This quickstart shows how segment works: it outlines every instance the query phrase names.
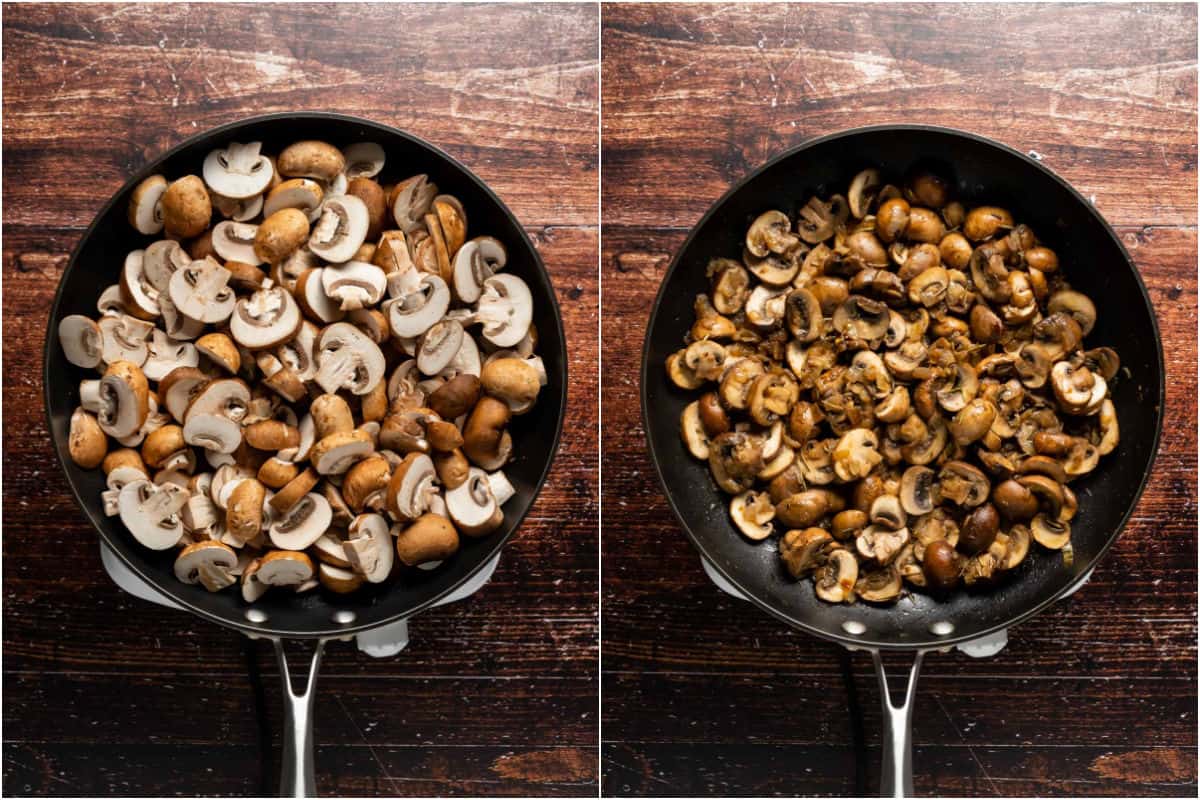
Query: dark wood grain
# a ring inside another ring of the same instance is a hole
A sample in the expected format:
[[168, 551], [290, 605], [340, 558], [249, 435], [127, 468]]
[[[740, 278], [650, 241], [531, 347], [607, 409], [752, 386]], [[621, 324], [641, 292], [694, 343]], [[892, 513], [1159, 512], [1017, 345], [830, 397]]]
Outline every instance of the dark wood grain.
[[[563, 443], [548, 482], [485, 589], [467, 601], [429, 611], [411, 622], [411, 645], [395, 659], [372, 660], [345, 643], [329, 645], [316, 710], [318, 789], [342, 795], [595, 795], [597, 788], [597, 387], [597, 9], [584, 6], [322, 6], [11, 6], [4, 13], [4, 621], [4, 784], [8, 793], [41, 795], [256, 794], [262, 789], [257, 726], [241, 636], [133, 598], [115, 589], [100, 566], [95, 535], [77, 512], [53, 461], [42, 416], [39, 355], [50, 301], [69, 254], [88, 222], [131, 171], [175, 143], [203, 129], [253, 114], [290, 109], [330, 109], [356, 114], [412, 131], [444, 148], [486, 180], [526, 226], [547, 265], [564, 313], [571, 379]], [[261, 644], [255, 656], [266, 686], [266, 709], [277, 750], [281, 702], [273, 661]]]
[[[1123, 536], [1080, 592], [1010, 632], [1009, 646], [994, 658], [974, 660], [958, 652], [927, 657], [918, 694], [914, 757], [917, 793], [952, 795], [1196, 795], [1196, 136], [1195, 9], [1190, 7], [876, 6], [620, 6], [603, 9], [603, 439], [603, 789], [611, 795], [854, 795], [856, 757], [837, 648], [789, 629], [712, 586], [663, 500], [646, 453], [637, 399], [638, 352], [618, 330], [644, 330], [655, 292], [687, 230], [732, 183], [779, 150], [830, 130], [885, 121], [920, 121], [970, 129], [1039, 155], [1094, 201], [1130, 250], [1146, 283], [1162, 330], [1169, 385], [1164, 438], [1149, 486]], [[870, 660], [855, 657], [852, 671], [866, 733], [867, 792], [878, 783], [880, 711]]]

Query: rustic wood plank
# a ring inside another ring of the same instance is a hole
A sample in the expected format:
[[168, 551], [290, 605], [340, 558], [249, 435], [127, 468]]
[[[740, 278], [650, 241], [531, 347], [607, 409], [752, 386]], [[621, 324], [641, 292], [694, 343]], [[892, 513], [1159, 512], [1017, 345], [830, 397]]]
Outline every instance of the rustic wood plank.
[[[502, 746], [434, 747], [426, 745], [407, 747], [323, 744], [316, 749], [317, 764], [328, 765], [317, 777], [317, 792], [326, 796], [594, 796], [595, 753], [575, 747], [508, 747]], [[50, 796], [102, 795], [124, 797], [148, 794], [158, 796], [259, 796], [273, 794], [277, 784], [273, 777], [263, 785], [259, 757], [251, 747], [216, 743], [204, 746], [159, 744], [136, 747], [103, 744], [42, 746], [4, 742], [4, 783], [16, 794]]]
[[[257, 730], [240, 635], [123, 595], [100, 569], [95, 535], [79, 516], [53, 463], [43, 419], [39, 356], [49, 304], [68, 256], [92, 217], [130, 172], [181, 140], [215, 125], [271, 110], [330, 109], [363, 116], [420, 134], [464, 162], [493, 188], [526, 226], [547, 265], [563, 310], [571, 378], [563, 444], [545, 489], [503, 556], [492, 582], [470, 600], [428, 611], [412, 623], [410, 646], [395, 659], [372, 660], [343, 643], [329, 646], [317, 705], [318, 788], [343, 795], [595, 795], [597, 784], [597, 377], [597, 19], [596, 6], [225, 5], [180, 5], [156, 8], [110, 5], [13, 6], [4, 13], [4, 359], [4, 591], [5, 787], [23, 794], [257, 794], [274, 789], [274, 773], [261, 785]], [[273, 661], [261, 646], [255, 662], [265, 681], [267, 714], [278, 746], [280, 695]]]
[[1033, 150], [1096, 204], [1113, 224], [1195, 224], [1196, 168], [1196, 9], [1191, 6], [1120, 5], [1106, 7], [984, 4], [853, 6], [840, 5], [704, 6], [633, 4], [605, 7], [603, 31], [603, 205], [607, 224], [690, 226], [728, 186], [774, 154], [822, 133], [873, 123], [915, 122], [961, 128], [992, 137], [1023, 151]]
[[201, 6], [181, 4], [168, 7], [97, 5], [13, 6], [4, 17], [5, 140], [4, 193], [8, 222], [43, 225], [84, 224], [142, 163], [180, 140], [219, 124], [261, 113], [302, 109], [337, 110], [394, 125], [430, 140], [470, 166], [501, 196], [525, 225], [594, 225], [597, 218], [596, 124], [598, 75], [595, 6], [515, 6], [499, 12], [487, 6], [397, 5], [278, 6], [230, 5], [219, 16]]
[[[915, 745], [915, 793], [920, 796], [1164, 796], [1195, 796], [1195, 753], [1184, 750], [1109, 749], [1083, 746], [1051, 747], [946, 747]], [[797, 746], [762, 744], [737, 746], [653, 743], [636, 745], [604, 744], [605, 791], [624, 796], [869, 796], [878, 783], [880, 751], [871, 747], [865, 754], [869, 767], [864, 791], [853, 780], [856, 753], [850, 747], [824, 744]], [[1113, 773], [1121, 765], [1128, 765], [1130, 772]]]

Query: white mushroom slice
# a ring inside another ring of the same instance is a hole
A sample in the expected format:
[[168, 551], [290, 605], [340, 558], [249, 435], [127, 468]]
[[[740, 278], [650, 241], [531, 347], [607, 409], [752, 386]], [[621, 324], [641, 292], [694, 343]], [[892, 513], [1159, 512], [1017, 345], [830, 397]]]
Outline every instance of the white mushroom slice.
[[183, 422], [188, 406], [204, 384], [210, 379], [196, 367], [185, 367], [170, 371], [159, 383], [158, 392], [168, 413], [177, 421]]
[[350, 260], [364, 241], [369, 228], [369, 214], [364, 202], [356, 196], [343, 195], [334, 197], [327, 197], [322, 204], [321, 216], [313, 226], [308, 242], [308, 247], [313, 253], [331, 263], [342, 263]]
[[320, 561], [344, 568], [351, 567], [350, 562], [346, 560], [345, 543], [336, 534], [327, 532], [317, 539], [312, 547]]
[[428, 181], [427, 175], [421, 174], [402, 181], [396, 188], [392, 208], [393, 217], [398, 227], [407, 235], [421, 226], [425, 215], [430, 211], [434, 199], [438, 193], [437, 185]]
[[505, 266], [507, 258], [506, 250], [499, 241], [491, 237], [485, 236], [468, 240], [456, 253], [453, 266], [453, 286], [455, 294], [463, 303], [472, 304], [479, 299], [485, 281]]
[[221, 510], [212, 499], [202, 494], [193, 494], [182, 508], [181, 515], [185, 530], [198, 540], [207, 539], [219, 539], [224, 532], [224, 515]]
[[212, 230], [212, 247], [224, 261], [237, 261], [257, 266], [265, 262], [255, 252], [254, 243], [259, 226], [253, 224], [228, 220], [218, 223]]
[[306, 314], [326, 324], [344, 319], [345, 313], [340, 307], [340, 303], [329, 296], [324, 289], [324, 274], [327, 268], [319, 267], [306, 272], [298, 279], [294, 290], [297, 299]]
[[349, 526], [350, 539], [342, 543], [345, 556], [355, 571], [361, 574], [371, 583], [380, 583], [387, 579], [394, 565], [395, 551], [386, 518], [380, 514], [361, 514]]
[[373, 178], [381, 172], [385, 163], [385, 154], [382, 146], [374, 142], [357, 142], [345, 148], [342, 152], [346, 165], [343, 173], [349, 180], [358, 177]]
[[151, 324], [127, 315], [106, 316], [97, 323], [101, 333], [102, 360], [109, 364], [119, 361], [128, 361], [139, 366], [144, 364], [149, 355], [149, 347], [146, 339], [155, 327]]
[[209, 324], [217, 324], [227, 319], [233, 311], [236, 298], [232, 289], [227, 284], [231, 277], [231, 273], [211, 258], [191, 262], [187, 267], [179, 269], [171, 276], [169, 284], [169, 296], [178, 311], [185, 316]]
[[95, 322], [84, 315], [69, 315], [62, 319], [58, 328], [59, 341], [66, 359], [75, 366], [91, 369], [99, 366], [102, 356], [102, 336], [100, 326]]
[[183, 427], [183, 434], [185, 442], [190, 445], [225, 454], [232, 454], [242, 442], [242, 434], [240, 425], [227, 417], [217, 414], [191, 414]]
[[142, 265], [146, 280], [161, 295], [168, 293], [170, 279], [174, 272], [189, 265], [192, 259], [177, 241], [166, 239], [149, 244], [142, 257]]
[[247, 385], [238, 378], [221, 378], [208, 381], [195, 391], [183, 414], [183, 418], [185, 422], [194, 416], [204, 414], [217, 414], [228, 418], [240, 424], [245, 418], [251, 403], [251, 394]]
[[120, 277], [121, 292], [129, 312], [143, 319], [153, 319], [160, 314], [158, 300], [159, 293], [147, 280], [144, 270], [144, 250], [136, 250], [129, 253], [125, 259]]
[[733, 497], [730, 506], [731, 517], [738, 528], [749, 540], [756, 541], [765, 539], [774, 532], [775, 507], [767, 493], [750, 490]]
[[142, 368], [144, 373], [149, 380], [158, 382], [175, 369], [181, 367], [197, 367], [199, 363], [199, 353], [193, 344], [173, 340], [166, 333], [159, 329], [154, 329], [149, 347], [149, 355]]
[[449, 380], [459, 375], [472, 375], [479, 378], [482, 370], [482, 365], [478, 346], [472, 336], [464, 335], [458, 349], [448, 365], [438, 372], [438, 377]]
[[532, 319], [532, 298], [528, 287], [522, 279], [513, 274], [498, 274], [484, 280], [484, 288], [476, 306], [475, 319], [483, 324], [482, 332], [485, 339], [498, 347], [512, 347], [522, 339], [529, 329]]
[[205, 331], [205, 322], [189, 318], [178, 311], [168, 293], [161, 293], [159, 297], [159, 304], [163, 322], [163, 328], [168, 335], [177, 340], [191, 340], [200, 336]]
[[277, 286], [256, 291], [250, 297], [238, 300], [230, 318], [230, 333], [237, 343], [252, 351], [275, 347], [287, 341], [297, 334], [302, 322], [301, 312], [293, 296], [284, 288]]
[[493, 532], [503, 521], [503, 511], [492, 492], [487, 472], [477, 467], [471, 467], [466, 481], [456, 488], [445, 492], [445, 502], [448, 515], [460, 532], [468, 536], [481, 536]]
[[290, 291], [296, 291], [296, 284], [304, 274], [321, 266], [321, 262], [319, 258], [305, 247], [300, 247], [289, 255], [282, 261], [272, 266], [270, 274], [272, 280]]
[[263, 195], [259, 194], [248, 198], [236, 199], [210, 192], [210, 198], [213, 206], [223, 216], [236, 222], [245, 222], [253, 219], [261, 213], [264, 201]]
[[339, 302], [342, 311], [351, 311], [375, 305], [382, 299], [387, 283], [386, 277], [380, 268], [370, 263], [359, 261], [349, 261], [343, 264], [327, 267], [321, 270], [321, 284], [326, 295], [333, 301]]
[[149, 392], [147, 380], [138, 366], [129, 362], [118, 361], [111, 364], [100, 382], [99, 391], [100, 408], [97, 413], [97, 420], [104, 433], [119, 439], [130, 436], [138, 432], [149, 414]]
[[[462, 326], [458, 321], [444, 319], [433, 326], [422, 336], [416, 354], [417, 365], [420, 372], [426, 375], [438, 375], [448, 367], [462, 348], [464, 341], [471, 337], [466, 337]], [[476, 349], [476, 359], [478, 354]]]
[[498, 504], [503, 505], [517, 493], [515, 489], [503, 471], [498, 470], [488, 474], [488, 479], [491, 490]]
[[332, 511], [329, 503], [321, 494], [309, 493], [271, 524], [269, 531], [270, 540], [275, 546], [285, 550], [304, 550], [318, 540], [328, 529], [332, 520]]
[[[108, 489], [101, 492], [102, 508], [106, 517], [113, 517], [119, 515], [119, 499], [120, 489]], [[145, 476], [141, 476], [143, 480]]]
[[303, 553], [288, 551], [271, 551], [258, 560], [256, 567], [253, 562], [243, 575], [242, 584], [243, 598], [251, 602], [261, 596], [266, 587], [276, 586], [285, 587], [293, 587], [297, 592], [301, 591], [314, 575], [315, 569], [311, 560]]
[[310, 223], [315, 222], [320, 216], [320, 205], [325, 195], [319, 182], [306, 178], [296, 178], [282, 182], [268, 193], [263, 208], [264, 218], [269, 217], [277, 211], [289, 208], [295, 208], [302, 211], [308, 216]]
[[170, 422], [170, 417], [159, 412], [155, 393], [147, 391], [148, 410], [147, 415], [139, 428], [127, 436], [113, 436], [122, 447], [135, 448], [140, 446], [148, 434]]
[[131, 196], [128, 211], [129, 223], [140, 233], [146, 235], [157, 235], [163, 228], [163, 217], [161, 201], [168, 185], [164, 176], [156, 174], [148, 177], [138, 184]]
[[386, 361], [378, 345], [352, 324], [343, 322], [330, 325], [321, 334], [317, 343], [316, 359], [318, 367], [314, 380], [328, 393], [334, 393], [344, 387], [357, 395], [368, 394], [384, 378]]
[[397, 337], [418, 337], [444, 317], [450, 305], [450, 295], [449, 288], [439, 276], [426, 274], [421, 276], [417, 290], [407, 295], [392, 300], [385, 306], [393, 335]]
[[103, 316], [116, 315], [121, 315], [126, 313], [124, 301], [119, 284], [114, 284], [107, 287], [101, 294], [97, 301], [97, 309]]
[[224, 148], [210, 152], [203, 163], [202, 174], [205, 184], [214, 192], [230, 199], [244, 199], [264, 192], [273, 178], [274, 170], [269, 158], [260, 154], [261, 142], [252, 142], [247, 144], [231, 143]]
[[317, 441], [310, 453], [310, 459], [313, 467], [320, 475], [333, 476], [340, 475], [350, 469], [354, 464], [370, 455], [374, 452], [374, 442], [367, 431], [354, 430], [331, 434]]
[[414, 520], [430, 509], [432, 498], [438, 496], [436, 471], [432, 459], [423, 453], [410, 453], [394, 471], [388, 487], [387, 508], [394, 516], [404, 520]]
[[109, 490], [115, 490], [119, 492], [127, 484], [140, 480], [146, 480], [147, 474], [135, 466], [125, 465], [114, 468], [106, 477], [106, 485]]
[[238, 555], [230, 548], [218, 542], [210, 541], [197, 541], [181, 550], [174, 563], [174, 573], [177, 579], [186, 584], [194, 584], [199, 583], [210, 592], [220, 591], [237, 582], [233, 571], [238, 565]]
[[188, 497], [187, 491], [171, 483], [158, 486], [145, 479], [126, 484], [120, 491], [118, 502], [120, 518], [122, 522], [139, 543], [152, 550], [166, 550], [176, 545], [184, 533], [179, 513]]
[[300, 381], [306, 382], [312, 379], [316, 374], [317, 366], [315, 357], [316, 343], [320, 330], [312, 323], [305, 320], [294, 338], [276, 348], [274, 353], [283, 367], [290, 369]]
[[297, 426], [301, 438], [297, 447], [279, 451], [276, 455], [278, 459], [294, 463], [299, 463], [307, 460], [310, 451], [315, 442], [315, 423], [311, 414], [306, 414], [299, 422]]
[[93, 414], [99, 414], [104, 405], [100, 392], [100, 379], [81, 380], [79, 389], [80, 405], [83, 409]]

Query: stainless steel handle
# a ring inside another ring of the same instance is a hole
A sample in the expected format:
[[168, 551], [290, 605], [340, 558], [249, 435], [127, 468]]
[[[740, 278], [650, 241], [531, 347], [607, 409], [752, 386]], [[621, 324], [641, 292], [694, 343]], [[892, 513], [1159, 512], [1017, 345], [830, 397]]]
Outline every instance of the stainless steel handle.
[[318, 639], [307, 673], [304, 691], [300, 694], [295, 694], [284, 646], [282, 640], [276, 638], [273, 643], [283, 686], [284, 708], [284, 733], [279, 796], [284, 797], [304, 798], [316, 796], [313, 729], [313, 711], [317, 678], [323, 653], [324, 641]]
[[912, 749], [911, 735], [914, 699], [923, 652], [917, 652], [909, 675], [902, 703], [896, 706], [892, 700], [880, 651], [873, 651], [872, 656], [880, 687], [884, 723], [883, 750], [880, 796], [896, 798], [911, 797], [913, 793]]

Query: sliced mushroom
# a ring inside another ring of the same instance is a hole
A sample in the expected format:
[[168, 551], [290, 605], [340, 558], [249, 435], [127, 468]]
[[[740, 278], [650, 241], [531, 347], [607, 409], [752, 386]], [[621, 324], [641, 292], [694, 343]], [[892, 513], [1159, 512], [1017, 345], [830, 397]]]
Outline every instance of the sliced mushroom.
[[283, 288], [277, 286], [258, 290], [248, 297], [237, 300], [230, 321], [230, 333], [238, 344], [252, 351], [262, 350], [275, 347], [289, 340], [298, 333], [302, 320], [300, 310], [291, 294]]
[[326, 267], [321, 270], [321, 284], [326, 295], [332, 300], [338, 302], [343, 311], [362, 309], [375, 305], [382, 299], [386, 288], [386, 279], [383, 272], [373, 264], [360, 261], [349, 261], [343, 264]]
[[102, 333], [99, 325], [88, 317], [80, 315], [68, 315], [60, 321], [58, 331], [59, 341], [65, 356], [70, 363], [81, 368], [89, 369], [97, 367], [101, 363], [102, 349]]
[[424, 217], [429, 211], [438, 192], [437, 186], [429, 181], [427, 175], [421, 174], [409, 178], [397, 184], [389, 200], [396, 225], [407, 235], [419, 227]]
[[323, 495], [310, 492], [302, 497], [287, 510], [271, 523], [268, 534], [273, 545], [284, 550], [300, 551], [309, 547], [327, 531], [332, 521], [332, 510], [328, 500]]
[[130, 225], [143, 235], [156, 235], [163, 229], [164, 222], [163, 218], [162, 199], [168, 185], [164, 176], [156, 174], [148, 177], [138, 184], [131, 195], [128, 208], [128, 218]]
[[116, 361], [110, 364], [99, 384], [99, 410], [97, 415], [100, 428], [107, 434], [119, 439], [130, 436], [141, 428], [149, 413], [149, 388], [145, 375], [137, 365], [126, 361]]
[[451, 298], [449, 288], [439, 276], [422, 274], [414, 290], [385, 304], [392, 333], [398, 337], [418, 337], [444, 317], [449, 307]]
[[235, 199], [249, 198], [265, 191], [271, 182], [274, 172], [271, 162], [266, 156], [260, 154], [261, 142], [252, 142], [247, 144], [231, 143], [224, 148], [211, 151], [205, 159], [202, 171], [204, 181], [212, 191], [224, 197]]
[[898, 597], [902, 589], [901, 571], [893, 564], [886, 567], [863, 573], [855, 584], [855, 592], [859, 598], [869, 602], [890, 602]]
[[455, 295], [463, 302], [469, 304], [477, 302], [482, 293], [485, 281], [505, 267], [508, 256], [503, 245], [496, 239], [484, 236], [475, 238], [464, 243], [458, 250], [455, 256], [453, 266], [453, 287]]
[[350, 261], [365, 239], [370, 223], [368, 211], [364, 202], [356, 196], [345, 195], [325, 198], [321, 207], [321, 216], [313, 226], [308, 242], [308, 247], [313, 253], [331, 263], [340, 263]]
[[939, 497], [943, 500], [947, 500], [963, 508], [973, 508], [985, 502], [991, 490], [990, 482], [984, 473], [972, 465], [963, 461], [951, 460], [943, 465], [938, 475]]
[[211, 258], [197, 261], [175, 271], [169, 281], [169, 294], [171, 301], [182, 315], [209, 325], [219, 323], [227, 319], [233, 311], [236, 300], [234, 292], [227, 286], [231, 273]]
[[810, 527], [811, 528], [789, 530], [780, 542], [780, 554], [789, 573], [795, 578], [801, 578], [818, 568], [823, 562], [826, 549], [834, 542], [828, 532], [820, 528]]
[[392, 569], [395, 556], [392, 539], [386, 518], [379, 514], [362, 514], [355, 518], [349, 528], [350, 539], [340, 544], [349, 563], [341, 566], [350, 566], [370, 583], [380, 583], [386, 580]]
[[482, 332], [483, 337], [497, 347], [513, 347], [521, 341], [529, 330], [532, 319], [532, 296], [526, 283], [516, 275], [501, 273], [485, 279], [483, 291], [477, 303], [475, 317], [483, 325]]
[[772, 522], [776, 513], [775, 507], [767, 493], [748, 491], [735, 496], [730, 502], [730, 514], [737, 528], [748, 538], [754, 541], [765, 539], [773, 533], [774, 529]]
[[177, 579], [186, 584], [194, 584], [199, 583], [210, 592], [220, 591], [236, 583], [237, 579], [233, 572], [238, 563], [238, 556], [232, 548], [215, 541], [198, 541], [182, 549], [174, 562], [174, 573]]
[[146, 479], [130, 481], [120, 489], [118, 501], [119, 514], [122, 522], [139, 543], [152, 550], [165, 550], [175, 546], [180, 540], [184, 532], [179, 513], [188, 498], [188, 492], [174, 484], [155, 485]]
[[853, 602], [855, 598], [854, 587], [858, 579], [858, 563], [853, 553], [843, 548], [838, 548], [829, 552], [826, 561], [814, 572], [815, 591], [817, 596], [824, 601], [834, 603]]

